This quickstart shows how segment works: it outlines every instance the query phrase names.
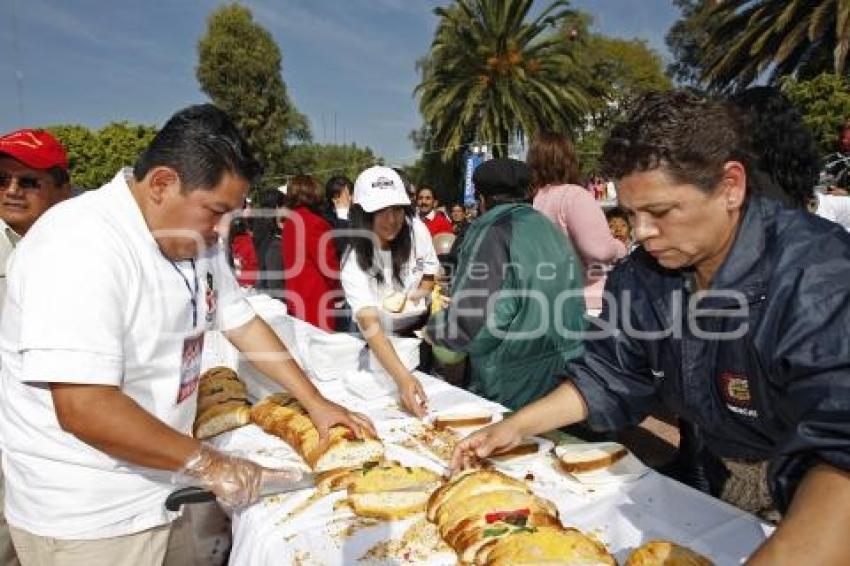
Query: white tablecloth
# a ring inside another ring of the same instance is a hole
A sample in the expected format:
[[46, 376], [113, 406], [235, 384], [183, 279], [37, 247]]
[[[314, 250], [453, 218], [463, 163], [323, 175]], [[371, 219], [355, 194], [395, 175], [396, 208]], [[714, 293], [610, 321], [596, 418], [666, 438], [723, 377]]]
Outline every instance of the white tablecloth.
[[[557, 504], [563, 523], [599, 537], [622, 564], [631, 549], [651, 539], [668, 539], [688, 546], [710, 557], [718, 566], [740, 564], [764, 539], [771, 529], [753, 516], [651, 471], [636, 481], [589, 487], [573, 481], [553, 467], [551, 458], [543, 456], [507, 470], [517, 477], [533, 476], [532, 489]], [[318, 565], [423, 563], [418, 557], [401, 555], [382, 562], [363, 560], [362, 556], [379, 542], [398, 538], [422, 517], [392, 522], [365, 522], [354, 517], [346, 507], [334, 509], [334, 503], [344, 497], [344, 493], [332, 494], [289, 517], [313, 492], [307, 489], [296, 493], [268, 498], [234, 516], [231, 565], [256, 565], [313, 564]], [[365, 399], [355, 394], [353, 384], [335, 380], [316, 383], [326, 396], [350, 408], [367, 413], [373, 420], [387, 446], [388, 456], [408, 465], [420, 465], [442, 472], [440, 460], [426, 451], [413, 451], [400, 445], [420, 423], [400, 410], [393, 395]], [[267, 465], [304, 465], [284, 442], [250, 425], [213, 439], [218, 448], [239, 452]], [[449, 411], [472, 405], [499, 412], [503, 408], [432, 377], [419, 374], [429, 396], [431, 412]], [[283, 316], [272, 324], [293, 350], [305, 345], [307, 335], [319, 330], [302, 327]], [[239, 371], [256, 397], [275, 388], [240, 364]], [[426, 562], [430, 564], [455, 564], [452, 553], [433, 554]], [[206, 365], [234, 358], [216, 351], [208, 357]], [[283, 332], [281, 324], [291, 325]]]

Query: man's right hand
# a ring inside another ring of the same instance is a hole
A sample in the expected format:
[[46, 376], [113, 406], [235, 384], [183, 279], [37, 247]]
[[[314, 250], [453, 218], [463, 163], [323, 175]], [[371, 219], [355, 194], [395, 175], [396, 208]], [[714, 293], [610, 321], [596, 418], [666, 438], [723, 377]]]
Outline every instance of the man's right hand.
[[452, 473], [456, 473], [462, 469], [475, 466], [478, 460], [486, 457], [495, 452], [501, 452], [509, 450], [520, 444], [523, 437], [517, 424], [509, 418], [476, 431], [462, 440], [456, 447], [452, 455], [451, 464]]

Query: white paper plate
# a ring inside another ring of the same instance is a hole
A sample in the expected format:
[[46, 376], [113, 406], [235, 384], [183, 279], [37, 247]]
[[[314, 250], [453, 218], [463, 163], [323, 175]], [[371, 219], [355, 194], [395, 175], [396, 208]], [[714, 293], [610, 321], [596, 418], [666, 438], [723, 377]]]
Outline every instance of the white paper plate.
[[[583, 484], [594, 485], [630, 482], [638, 479], [648, 472], [649, 468], [634, 456], [631, 452], [627, 452], [626, 456], [606, 468], [584, 472], [567, 473], [561, 469], [560, 464], [555, 463], [560, 471]], [[611, 444], [609, 441], [601, 443], [581, 443], [561, 445], [555, 448], [555, 453], [558, 458], [570, 452], [582, 451]]]

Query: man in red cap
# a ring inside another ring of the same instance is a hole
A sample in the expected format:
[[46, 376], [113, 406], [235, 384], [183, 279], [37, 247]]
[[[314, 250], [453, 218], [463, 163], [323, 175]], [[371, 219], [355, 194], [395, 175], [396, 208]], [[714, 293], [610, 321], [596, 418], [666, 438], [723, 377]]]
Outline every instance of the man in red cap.
[[[16, 245], [34, 223], [48, 208], [70, 196], [68, 161], [65, 149], [51, 134], [44, 130], [22, 129], [0, 136], [0, 310], [5, 299], [6, 287], [6, 264]], [[2, 509], [3, 483], [0, 475], [0, 566], [5, 566], [18, 563]]]
[[7, 261], [17, 243], [44, 212], [58, 202], [70, 196], [70, 190], [67, 155], [64, 148], [51, 134], [44, 130], [24, 129], [0, 136], [0, 306], [5, 296], [5, 278]]

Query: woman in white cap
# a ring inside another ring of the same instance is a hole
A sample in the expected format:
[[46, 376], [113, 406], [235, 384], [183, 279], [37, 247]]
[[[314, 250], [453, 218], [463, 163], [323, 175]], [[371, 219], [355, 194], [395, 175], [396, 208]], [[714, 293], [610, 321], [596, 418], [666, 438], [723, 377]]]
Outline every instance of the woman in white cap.
[[375, 357], [396, 383], [404, 408], [418, 417], [425, 416], [427, 399], [419, 380], [405, 367], [387, 336], [391, 319], [386, 311], [400, 313], [406, 305], [420, 305], [431, 293], [439, 264], [428, 230], [414, 215], [404, 182], [398, 173], [387, 167], [375, 166], [363, 171], [356, 179], [350, 216], [352, 229], [361, 231], [357, 236], [351, 238], [343, 258], [340, 279], [354, 318]]

